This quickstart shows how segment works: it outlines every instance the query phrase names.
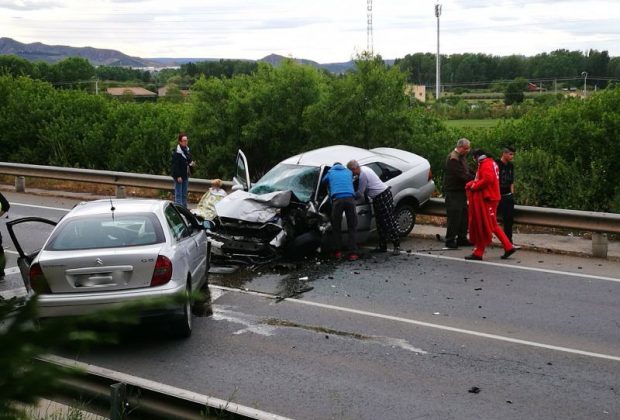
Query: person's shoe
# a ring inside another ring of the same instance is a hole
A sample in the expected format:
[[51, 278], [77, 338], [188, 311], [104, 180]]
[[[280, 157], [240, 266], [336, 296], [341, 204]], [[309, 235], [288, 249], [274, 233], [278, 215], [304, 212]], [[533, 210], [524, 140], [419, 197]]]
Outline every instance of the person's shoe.
[[457, 245], [460, 246], [466, 246], [466, 247], [470, 246], [474, 246], [474, 244], [467, 239], [460, 239], [457, 241]]
[[445, 243], [445, 247], [451, 249], [457, 249], [458, 247], [458, 245], [456, 241], [449, 241]]
[[479, 256], [472, 254], [464, 257], [465, 260], [469, 260], [482, 261], [483, 258]]
[[392, 254], [393, 256], [397, 256], [400, 255], [401, 251], [400, 247], [399, 246], [395, 246], [393, 249]]
[[387, 252], [387, 245], [380, 245], [370, 251], [372, 253], [383, 253]]
[[342, 252], [340, 251], [335, 251], [333, 255], [335, 259], [341, 259], [342, 257]]
[[356, 253], [350, 253], [347, 258], [349, 262], [350, 261], [355, 261], [359, 259], [359, 255]]
[[505, 251], [503, 255], [499, 258], [504, 259], [508, 259], [511, 255], [515, 253], [517, 249], [514, 247], [509, 250]]

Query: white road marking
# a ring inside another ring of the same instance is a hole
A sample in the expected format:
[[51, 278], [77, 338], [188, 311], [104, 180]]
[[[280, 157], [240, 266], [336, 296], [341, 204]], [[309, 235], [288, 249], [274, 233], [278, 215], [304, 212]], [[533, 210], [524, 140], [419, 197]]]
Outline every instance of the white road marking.
[[42, 209], [53, 210], [68, 212], [72, 209], [45, 206], [30, 204], [24, 203], [10, 202], [11, 206], [16, 206], [29, 207]]
[[402, 254], [410, 255], [454, 261], [495, 266], [505, 268], [512, 268], [520, 270], [563, 275], [567, 276], [615, 282], [620, 283], [620, 279], [609, 277], [584, 274], [555, 270], [532, 267], [522, 266], [503, 263], [499, 263], [487, 261], [483, 261], [465, 260], [461, 258], [439, 255], [416, 252], [408, 253], [404, 251], [401, 251]]
[[[478, 337], [517, 344], [580, 355], [610, 360], [620, 362], [620, 357], [616, 356], [586, 351], [565, 347], [552, 345], [509, 337], [458, 328], [400, 317], [376, 313], [360, 310], [298, 299], [284, 298], [288, 302], [327, 309], [393, 321], [414, 325]], [[248, 291], [220, 286], [210, 286], [224, 290], [274, 299], [274, 296], [265, 293]]]

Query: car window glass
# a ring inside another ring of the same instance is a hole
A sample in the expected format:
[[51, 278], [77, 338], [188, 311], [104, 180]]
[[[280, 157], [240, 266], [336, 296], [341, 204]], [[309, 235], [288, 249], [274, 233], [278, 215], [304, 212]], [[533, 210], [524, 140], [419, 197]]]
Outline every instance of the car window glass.
[[190, 231], [194, 231], [202, 226], [197, 220], [193, 214], [186, 208], [182, 206], [174, 205], [175, 208], [179, 213], [181, 217], [185, 223], [190, 229]]
[[191, 235], [190, 230], [183, 219], [171, 204], [170, 205], [165, 208], [165, 216], [170, 230], [173, 236], [177, 240]]
[[304, 202], [309, 202], [315, 191], [320, 171], [320, 167], [289, 164], [278, 164], [260, 179], [250, 190], [251, 193], [260, 195], [270, 193], [276, 191], [292, 191], [298, 199]]
[[45, 223], [38, 221], [31, 221], [29, 222], [25, 222], [13, 225], [13, 231], [20, 246], [25, 254], [28, 255], [36, 254], [43, 246], [55, 227], [54, 225]]
[[50, 239], [45, 249], [57, 251], [64, 250], [91, 249], [138, 246], [160, 243], [164, 241], [163, 231], [157, 217], [151, 213], [137, 213], [128, 215], [91, 215], [72, 218], [61, 224]]
[[244, 161], [240, 154], [237, 158], [236, 178], [242, 185], [244, 189], [248, 188], [246, 176], [246, 166]]
[[369, 164], [365, 165], [373, 170], [379, 177], [381, 181], [385, 182], [403, 173], [399, 170], [389, 165], [382, 162], [374, 162]]
[[319, 179], [318, 177], [317, 182], [318, 184], [316, 188], [317, 192], [316, 199], [317, 203], [321, 203], [325, 197], [328, 193], [328, 187], [327, 183], [323, 183], [322, 181], [325, 176], [331, 167], [329, 166], [323, 166], [320, 171]]

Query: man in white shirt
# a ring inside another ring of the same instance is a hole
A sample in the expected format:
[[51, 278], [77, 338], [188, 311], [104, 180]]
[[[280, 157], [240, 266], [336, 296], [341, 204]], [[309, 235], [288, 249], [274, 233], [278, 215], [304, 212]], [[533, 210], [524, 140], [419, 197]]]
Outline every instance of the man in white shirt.
[[379, 238], [379, 245], [373, 252], [387, 252], [387, 241], [390, 240], [394, 246], [393, 255], [400, 255], [400, 238], [398, 226], [394, 216], [394, 208], [393, 197], [390, 188], [384, 183], [380, 179], [372, 169], [367, 167], [361, 167], [357, 161], [352, 160], [346, 165], [359, 180], [356, 196], [358, 200], [366, 195], [371, 199], [374, 211]]

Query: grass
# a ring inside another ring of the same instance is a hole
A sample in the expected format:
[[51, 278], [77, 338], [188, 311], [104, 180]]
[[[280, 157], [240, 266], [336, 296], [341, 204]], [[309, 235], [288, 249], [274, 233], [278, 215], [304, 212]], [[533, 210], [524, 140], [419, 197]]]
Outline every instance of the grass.
[[445, 123], [447, 127], [452, 128], [492, 128], [496, 126], [500, 120], [498, 119], [460, 119], [458, 120], [446, 120]]

